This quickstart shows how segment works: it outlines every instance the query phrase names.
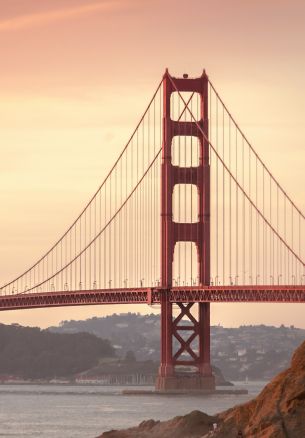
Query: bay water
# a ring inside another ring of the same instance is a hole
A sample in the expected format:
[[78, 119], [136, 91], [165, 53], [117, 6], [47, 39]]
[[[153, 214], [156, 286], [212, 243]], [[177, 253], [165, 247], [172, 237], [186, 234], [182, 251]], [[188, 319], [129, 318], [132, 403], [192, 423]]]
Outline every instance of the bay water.
[[[0, 437], [9, 438], [95, 438], [103, 432], [108, 430], [125, 428], [138, 425], [141, 421], [149, 419], [164, 420], [180, 415], [184, 415], [194, 410], [200, 410], [209, 414], [214, 414], [249, 400], [259, 393], [266, 382], [236, 382], [236, 388], [248, 389], [249, 395], [200, 395], [195, 396], [175, 395], [122, 395], [123, 389], [137, 389], [133, 387], [78, 386], [58, 385], [0, 385]], [[138, 387], [142, 390], [147, 389], [151, 391], [151, 387]]]

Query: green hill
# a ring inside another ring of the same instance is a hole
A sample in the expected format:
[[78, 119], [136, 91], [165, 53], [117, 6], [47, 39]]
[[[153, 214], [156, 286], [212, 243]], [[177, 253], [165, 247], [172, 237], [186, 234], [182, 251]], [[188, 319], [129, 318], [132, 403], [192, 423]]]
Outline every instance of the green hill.
[[17, 325], [6, 325], [0, 324], [0, 375], [12, 375], [21, 377], [25, 379], [51, 379], [57, 377], [68, 377], [72, 375], [96, 366], [101, 358], [114, 357], [115, 353], [113, 348], [108, 341], [97, 337], [88, 333], [64, 334], [55, 333], [37, 328], [22, 327]]

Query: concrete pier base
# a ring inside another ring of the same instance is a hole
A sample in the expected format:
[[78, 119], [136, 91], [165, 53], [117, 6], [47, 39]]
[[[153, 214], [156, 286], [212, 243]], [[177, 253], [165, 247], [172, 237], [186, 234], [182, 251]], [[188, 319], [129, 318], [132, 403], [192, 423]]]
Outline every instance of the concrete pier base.
[[207, 376], [197, 375], [192, 374], [191, 376], [186, 375], [180, 376], [182, 375], [166, 376], [157, 376], [155, 387], [155, 392], [190, 392], [215, 391], [215, 377], [212, 375]]

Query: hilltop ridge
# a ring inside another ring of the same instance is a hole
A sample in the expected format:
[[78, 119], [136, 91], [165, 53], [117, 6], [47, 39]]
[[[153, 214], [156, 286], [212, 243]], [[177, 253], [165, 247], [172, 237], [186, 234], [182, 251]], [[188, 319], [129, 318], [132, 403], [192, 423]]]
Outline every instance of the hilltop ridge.
[[18, 376], [25, 379], [50, 379], [58, 377], [67, 377], [88, 369], [98, 364], [101, 358], [116, 356], [114, 350], [108, 340], [101, 339], [88, 333], [78, 333], [70, 335], [64, 334], [54, 333], [36, 328], [19, 326], [18, 324], [12, 325], [8, 325], [0, 324], [0, 381], [2, 376]]
[[[227, 328], [220, 326], [211, 326], [211, 352], [212, 364], [221, 370], [227, 380], [269, 380], [277, 374], [288, 367], [291, 356], [296, 348], [305, 340], [305, 330], [292, 327], [277, 327], [261, 325], [253, 326], [249, 325], [236, 328]], [[125, 313], [93, 318], [82, 321], [63, 321], [59, 327], [50, 327], [50, 331], [61, 333], [68, 333], [87, 332], [102, 338], [108, 338], [115, 349], [117, 356], [123, 358], [129, 350], [133, 350], [138, 360], [143, 361], [151, 360], [158, 363], [160, 356], [160, 316], [155, 314], [143, 315], [132, 313]]]

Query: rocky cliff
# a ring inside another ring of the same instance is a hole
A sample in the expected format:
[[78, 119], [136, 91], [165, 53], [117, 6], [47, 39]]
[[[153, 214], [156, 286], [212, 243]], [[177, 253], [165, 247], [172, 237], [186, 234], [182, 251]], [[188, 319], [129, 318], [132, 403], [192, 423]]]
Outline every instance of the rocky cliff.
[[[104, 433], [101, 437], [108, 438], [193, 438], [211, 437], [216, 438], [234, 438], [238, 437], [251, 438], [305, 438], [305, 341], [296, 351], [293, 356], [290, 368], [280, 374], [271, 381], [255, 399], [243, 405], [238, 406], [212, 417], [197, 411], [191, 413], [183, 417], [177, 417], [171, 420], [163, 422], [158, 422], [151, 420], [141, 423], [138, 427], [120, 431], [112, 431]], [[217, 430], [211, 433], [213, 423], [217, 423]]]
[[219, 414], [218, 418], [220, 423], [219, 432], [214, 436], [218, 438], [235, 438], [240, 429], [244, 437], [263, 438], [304, 438], [305, 434], [305, 342], [296, 351], [293, 356], [290, 368], [280, 374], [271, 381], [255, 399], [244, 405], [239, 406], [223, 413]]

